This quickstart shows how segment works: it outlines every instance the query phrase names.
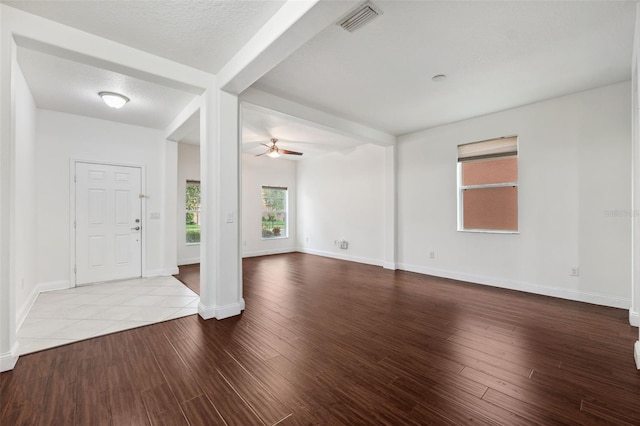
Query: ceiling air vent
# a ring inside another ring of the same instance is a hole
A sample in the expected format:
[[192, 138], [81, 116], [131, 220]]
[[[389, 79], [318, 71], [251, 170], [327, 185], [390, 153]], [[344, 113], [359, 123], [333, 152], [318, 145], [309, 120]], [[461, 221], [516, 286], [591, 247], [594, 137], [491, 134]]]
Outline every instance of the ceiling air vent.
[[379, 9], [369, 2], [367, 2], [352, 12], [338, 23], [345, 30], [349, 32], [353, 32], [368, 23], [382, 13]]

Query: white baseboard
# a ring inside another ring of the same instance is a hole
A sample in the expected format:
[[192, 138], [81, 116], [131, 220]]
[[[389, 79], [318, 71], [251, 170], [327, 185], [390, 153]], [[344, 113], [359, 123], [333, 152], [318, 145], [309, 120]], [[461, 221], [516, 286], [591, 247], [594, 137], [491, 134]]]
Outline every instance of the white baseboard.
[[195, 258], [190, 258], [178, 259], [178, 263], [177, 261], [178, 266], [182, 266], [187, 265], [196, 264], [200, 263], [200, 257], [193, 257]]
[[146, 277], [167, 276], [171, 276], [179, 273], [179, 270], [177, 266], [169, 268], [152, 270], [147, 270], [145, 275], [143, 276]]
[[71, 286], [70, 282], [66, 280], [61, 280], [59, 281], [55, 281], [36, 284], [17, 312], [16, 319], [16, 329], [19, 330], [40, 293], [49, 291], [69, 289]]
[[366, 264], [377, 266], [384, 266], [384, 262], [381, 260], [362, 257], [349, 255], [340, 253], [336, 253], [324, 251], [305, 248], [298, 248], [297, 251], [299, 252], [326, 257], [349, 261]]
[[19, 347], [19, 343], [17, 340], [12, 347], [10, 352], [2, 354], [0, 354], [0, 372], [10, 371], [14, 368], [17, 362], [19, 357], [18, 353]]
[[281, 249], [271, 249], [267, 250], [251, 251], [243, 252], [242, 256], [243, 258], [263, 256], [288, 253], [296, 252], [298, 250], [295, 248], [283, 248]]
[[397, 263], [393, 262], [386, 262], [386, 261], [382, 263], [382, 265], [384, 269], [393, 270], [397, 270], [398, 268]]
[[405, 264], [400, 263], [397, 267], [402, 270], [440, 277], [452, 279], [496, 287], [527, 292], [542, 295], [599, 305], [625, 309], [629, 309], [631, 302], [631, 298], [621, 298], [597, 293], [583, 292], [565, 288], [539, 285], [524, 282], [508, 280], [493, 277], [489, 277], [425, 267]]
[[37, 285], [36, 285], [27, 297], [22, 305], [18, 310], [16, 317], [16, 329], [19, 330], [36, 300], [40, 292]]
[[640, 341], [636, 341], [634, 345], [634, 357], [637, 369], [640, 370]]
[[238, 315], [245, 309], [245, 303], [243, 297], [239, 302], [222, 306], [205, 306], [200, 302], [198, 306], [198, 312], [201, 317], [206, 320], [214, 318], [221, 320], [230, 317]]
[[640, 313], [629, 310], [629, 321], [630, 325], [637, 327], [640, 327]]

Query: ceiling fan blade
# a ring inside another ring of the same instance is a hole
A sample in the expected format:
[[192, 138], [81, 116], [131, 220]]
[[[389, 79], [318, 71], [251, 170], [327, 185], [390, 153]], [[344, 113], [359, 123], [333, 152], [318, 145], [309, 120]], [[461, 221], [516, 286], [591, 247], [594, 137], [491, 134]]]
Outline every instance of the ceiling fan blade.
[[304, 154], [302, 153], [283, 149], [279, 149], [279, 152], [283, 154], [294, 155], [298, 155], [300, 156]]
[[261, 156], [262, 156], [268, 153], [269, 152], [265, 152], [260, 154], [255, 155], [256, 157]]
[[250, 142], [242, 142], [242, 146], [243, 150], [247, 150], [259, 148], [259, 147], [261, 148], [262, 147], [260, 143]]
[[262, 145], [268, 148], [272, 148], [273, 145], [269, 145], [262, 143], [259, 144]]

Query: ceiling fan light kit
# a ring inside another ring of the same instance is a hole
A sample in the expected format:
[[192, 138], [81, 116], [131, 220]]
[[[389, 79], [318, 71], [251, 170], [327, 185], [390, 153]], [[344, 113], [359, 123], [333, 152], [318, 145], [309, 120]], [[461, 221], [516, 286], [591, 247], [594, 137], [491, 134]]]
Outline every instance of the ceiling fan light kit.
[[267, 148], [267, 151], [256, 155], [256, 157], [259, 156], [266, 155], [272, 158], [279, 158], [282, 154], [302, 156], [303, 153], [283, 149], [279, 149], [276, 145], [279, 139], [275, 138], [271, 138], [271, 145], [261, 144]]

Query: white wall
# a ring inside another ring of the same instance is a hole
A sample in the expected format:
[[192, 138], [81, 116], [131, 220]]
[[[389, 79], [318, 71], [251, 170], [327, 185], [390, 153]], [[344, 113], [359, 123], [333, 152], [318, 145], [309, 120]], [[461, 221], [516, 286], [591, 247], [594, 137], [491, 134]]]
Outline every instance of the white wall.
[[[282, 157], [275, 159], [264, 156], [258, 157], [248, 154], [242, 154], [242, 223], [243, 257], [257, 256], [296, 251], [298, 219], [297, 206], [296, 161], [288, 160]], [[275, 186], [288, 188], [288, 200], [289, 212], [288, 223], [289, 229], [288, 238], [268, 239], [263, 239], [261, 228], [262, 206], [262, 195], [261, 190], [262, 186]]]
[[37, 279], [36, 275], [38, 260], [34, 253], [34, 249], [37, 245], [37, 234], [36, 230], [37, 218], [36, 193], [36, 118], [37, 108], [29, 88], [19, 67], [17, 65], [14, 69], [14, 84], [16, 112], [15, 119], [15, 177], [16, 181], [15, 202], [15, 254], [16, 306], [16, 325], [21, 324], [37, 294], [36, 289]]
[[[398, 143], [398, 255], [401, 269], [625, 308], [630, 307], [631, 160], [631, 84], [622, 83], [418, 132], [400, 137]], [[514, 134], [519, 135], [519, 212], [520, 234], [508, 235], [456, 232], [456, 148], [458, 144]], [[580, 277], [570, 277], [571, 266], [580, 267]], [[431, 251], [435, 251], [435, 259], [428, 259]]]
[[[168, 150], [161, 131], [46, 110], [38, 110], [37, 143], [37, 165], [38, 245], [34, 252], [38, 259], [38, 282], [49, 287], [64, 287], [73, 283], [70, 273], [70, 159], [145, 166], [145, 200], [146, 252], [144, 256], [145, 268], [143, 275], [159, 275], [172, 273], [175, 269], [175, 259], [165, 259], [164, 243], [175, 239], [175, 235], [164, 235], [168, 232], [175, 234], [175, 227], [164, 225], [169, 218], [173, 224], [176, 220], [173, 212], [168, 216], [165, 203], [165, 182], [173, 182], [177, 180], [175, 168], [169, 171], [166, 165], [172, 161], [168, 156], [177, 155], [177, 150]], [[153, 213], [159, 214], [160, 219], [149, 219]], [[166, 175], [173, 172], [173, 176]]]
[[[242, 154], [242, 217], [243, 257], [257, 256], [296, 251], [296, 162], [283, 159], [268, 159], [247, 154]], [[200, 261], [200, 245], [187, 245], [184, 231], [184, 210], [185, 188], [187, 180], [200, 180], [200, 151], [198, 146], [179, 144], [178, 149], [178, 201], [177, 205], [178, 227], [178, 265], [197, 263]], [[261, 232], [261, 187], [266, 185], [287, 187], [289, 191], [289, 237], [281, 239], [262, 239]]]
[[[377, 265], [384, 264], [385, 248], [385, 148], [375, 145], [365, 144], [350, 150], [331, 153], [315, 158], [302, 160], [298, 164], [298, 246], [300, 251], [315, 254]], [[348, 250], [341, 249], [334, 244], [335, 240], [345, 240], [349, 242]]]
[[177, 214], [177, 243], [178, 265], [194, 264], [200, 262], [200, 244], [191, 244], [187, 245], [186, 241], [185, 222], [185, 214], [186, 182], [189, 180], [200, 181], [200, 147], [194, 145], [178, 144], [178, 169], [176, 210]]

